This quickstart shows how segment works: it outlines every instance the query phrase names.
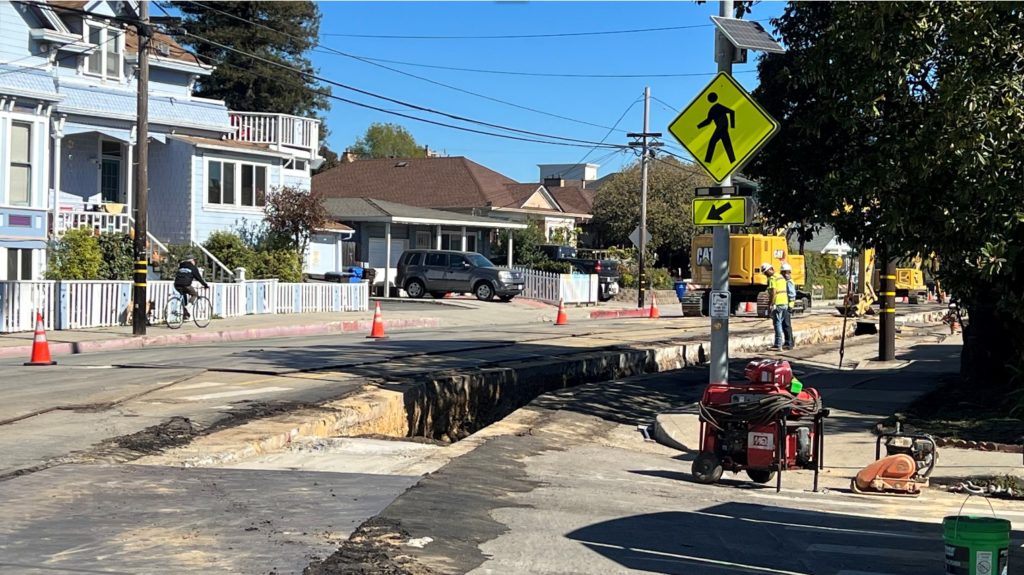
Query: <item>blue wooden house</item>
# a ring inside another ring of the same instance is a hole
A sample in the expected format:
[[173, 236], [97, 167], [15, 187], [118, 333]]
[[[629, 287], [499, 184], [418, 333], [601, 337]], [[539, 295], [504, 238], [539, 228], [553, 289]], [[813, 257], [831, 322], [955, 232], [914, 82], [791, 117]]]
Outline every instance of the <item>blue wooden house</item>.
[[[47, 241], [74, 227], [127, 232], [132, 227], [134, 178], [132, 161], [138, 138], [136, 127], [136, 95], [137, 35], [115, 17], [134, 17], [138, 2], [50, 0], [46, 6], [0, 1], [0, 281], [39, 279], [45, 271]], [[167, 36], [157, 33], [150, 46], [149, 131], [149, 229], [152, 245], [201, 243], [215, 230], [231, 230], [262, 219], [266, 196], [283, 185], [310, 189], [310, 170], [320, 164], [318, 120], [274, 113], [248, 113], [229, 111], [224, 102], [193, 96], [193, 87], [214, 70]]]

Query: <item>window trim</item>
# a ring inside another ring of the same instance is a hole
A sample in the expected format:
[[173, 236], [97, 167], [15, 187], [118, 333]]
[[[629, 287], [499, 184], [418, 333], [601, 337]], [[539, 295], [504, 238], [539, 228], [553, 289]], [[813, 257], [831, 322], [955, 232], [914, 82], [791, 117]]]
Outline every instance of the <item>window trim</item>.
[[[271, 166], [267, 164], [220, 158], [206, 158], [204, 163], [203, 192], [203, 209], [229, 211], [242, 210], [248, 212], [262, 212], [266, 205], [266, 200], [270, 193]], [[217, 203], [210, 202], [209, 190], [211, 166], [214, 162], [221, 165], [221, 191], [220, 196], [221, 202]], [[253, 199], [254, 205], [247, 205], [242, 203], [242, 176], [245, 168], [253, 168]], [[231, 164], [235, 167], [232, 171], [233, 183], [233, 203], [224, 203], [224, 164]], [[256, 186], [258, 180], [255, 170], [264, 169], [264, 178], [263, 205], [256, 204], [256, 200], [259, 196]]]
[[[35, 182], [33, 149], [34, 141], [34, 127], [37, 123], [12, 118], [8, 124], [8, 131], [6, 141], [6, 162], [7, 172], [6, 193], [4, 198], [4, 204], [12, 207], [29, 208], [34, 207], [34, 188]], [[15, 166], [27, 168], [27, 204], [14, 204], [13, 197], [12, 178]], [[15, 162], [12, 156], [14, 127], [21, 124], [28, 128], [27, 155], [27, 162]]]
[[[102, 80], [121, 82], [125, 80], [126, 63], [125, 52], [125, 31], [118, 28], [113, 28], [101, 22], [93, 20], [84, 20], [82, 30], [82, 37], [85, 44], [97, 46], [97, 50], [91, 54], [83, 55], [81, 65], [81, 74]], [[114, 44], [118, 58], [118, 69], [116, 78], [107, 72], [108, 62], [109, 34], [113, 32], [119, 36]], [[89, 58], [99, 55], [99, 73], [89, 71]], [[99, 44], [90, 43], [90, 31], [97, 28], [100, 32]]]

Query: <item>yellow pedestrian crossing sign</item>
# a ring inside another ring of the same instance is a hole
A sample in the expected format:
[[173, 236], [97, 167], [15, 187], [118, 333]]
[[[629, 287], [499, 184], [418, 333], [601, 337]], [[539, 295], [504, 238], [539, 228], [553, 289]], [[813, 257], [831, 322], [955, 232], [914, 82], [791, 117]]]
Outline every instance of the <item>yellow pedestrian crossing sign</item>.
[[693, 199], [692, 211], [694, 224], [698, 226], [733, 225], [747, 225], [747, 197], [705, 197]]
[[728, 73], [720, 72], [704, 89], [676, 118], [667, 128], [671, 133], [716, 182], [720, 182], [744, 165], [777, 131], [779, 126]]

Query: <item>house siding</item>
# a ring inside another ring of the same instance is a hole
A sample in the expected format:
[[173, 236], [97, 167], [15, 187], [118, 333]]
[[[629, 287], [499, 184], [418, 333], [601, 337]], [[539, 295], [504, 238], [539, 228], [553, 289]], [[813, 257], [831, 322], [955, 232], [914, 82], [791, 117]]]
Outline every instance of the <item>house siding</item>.
[[290, 187], [302, 189], [307, 191], [311, 191], [311, 178], [308, 176], [298, 176], [290, 172], [284, 174], [282, 184], [286, 187]]
[[[19, 66], [28, 67], [44, 66], [46, 62], [45, 52], [40, 54], [38, 44], [30, 39], [30, 27], [26, 20], [33, 17], [27, 13], [27, 8], [8, 1], [0, 2], [0, 61], [9, 62], [16, 60]], [[22, 11], [26, 12], [24, 17]]]
[[61, 187], [60, 205], [99, 202], [100, 192], [98, 186], [100, 166], [94, 161], [98, 156], [98, 133], [83, 133], [66, 136], [62, 139]]
[[208, 159], [268, 165], [268, 194], [273, 193], [276, 182], [281, 181], [281, 159], [275, 158], [198, 149], [192, 160], [192, 186], [194, 219], [193, 240], [202, 244], [214, 231], [235, 231], [241, 227], [259, 225], [264, 219], [263, 209], [220, 206], [209, 206], [206, 202], [206, 164]]
[[149, 177], [150, 191], [148, 211], [149, 231], [164, 243], [180, 244], [187, 243], [191, 236], [191, 220], [189, 208], [192, 185], [190, 166], [193, 160], [193, 149], [191, 145], [169, 138], [165, 144], [154, 142], [149, 147], [150, 161]]

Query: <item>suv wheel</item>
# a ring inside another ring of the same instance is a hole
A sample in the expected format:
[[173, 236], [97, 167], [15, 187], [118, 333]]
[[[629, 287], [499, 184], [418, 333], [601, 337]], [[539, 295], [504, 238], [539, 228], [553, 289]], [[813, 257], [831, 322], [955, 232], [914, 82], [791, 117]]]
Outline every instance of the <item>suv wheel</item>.
[[494, 296], [494, 288], [487, 282], [481, 282], [475, 286], [474, 293], [477, 299], [481, 301], [490, 301]]
[[406, 283], [405, 290], [410, 298], [418, 299], [423, 297], [425, 293], [425, 287], [421, 281], [417, 279], [413, 279]]

